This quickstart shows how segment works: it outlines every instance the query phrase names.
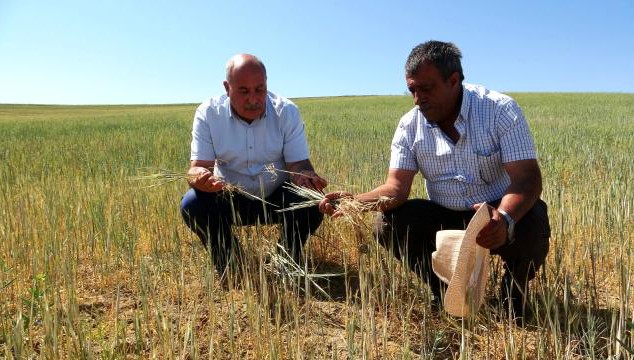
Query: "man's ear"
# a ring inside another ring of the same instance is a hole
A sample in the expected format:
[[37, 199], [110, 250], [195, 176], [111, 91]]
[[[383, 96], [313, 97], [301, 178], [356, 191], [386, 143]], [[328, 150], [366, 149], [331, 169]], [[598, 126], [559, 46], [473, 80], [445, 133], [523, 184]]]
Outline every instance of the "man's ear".
[[461, 76], [458, 72], [454, 72], [449, 76], [450, 85], [452, 88], [458, 84], [460, 84], [461, 78], [460, 80]]
[[229, 96], [230, 86], [229, 82], [226, 80], [224, 80], [223, 83], [223, 85], [227, 94], [227, 96]]

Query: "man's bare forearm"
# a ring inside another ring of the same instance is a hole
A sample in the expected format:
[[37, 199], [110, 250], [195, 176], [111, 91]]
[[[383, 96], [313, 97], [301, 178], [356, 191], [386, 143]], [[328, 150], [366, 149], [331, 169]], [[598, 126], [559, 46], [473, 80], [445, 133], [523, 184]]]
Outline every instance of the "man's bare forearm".
[[408, 199], [411, 189], [411, 187], [416, 171], [397, 169], [390, 169], [385, 183], [368, 192], [355, 196], [356, 199], [362, 202], [369, 203], [376, 202], [375, 210], [382, 211], [387, 211], [395, 208], [403, 204]]
[[296, 173], [300, 173], [303, 171], [314, 171], [314, 169], [309, 159], [299, 161], [290, 163], [286, 163], [287, 171]]
[[534, 205], [541, 195], [542, 189], [542, 179], [539, 167], [536, 162], [530, 162], [518, 169], [514, 169], [511, 183], [501, 201], [499, 208], [505, 211], [516, 221], [522, 218]]
[[374, 205], [368, 210], [381, 211], [388, 211], [401, 205], [408, 199], [408, 194], [406, 194], [395, 187], [387, 184], [383, 184], [368, 192], [356, 195], [354, 198], [360, 202]]

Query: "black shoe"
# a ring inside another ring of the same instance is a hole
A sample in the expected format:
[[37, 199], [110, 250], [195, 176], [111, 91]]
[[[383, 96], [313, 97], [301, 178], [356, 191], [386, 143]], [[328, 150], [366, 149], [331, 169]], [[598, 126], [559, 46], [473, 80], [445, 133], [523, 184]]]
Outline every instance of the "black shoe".
[[443, 303], [444, 295], [447, 289], [447, 285], [439, 281], [438, 282], [430, 284], [430, 288], [432, 292], [430, 300], [430, 306], [434, 311], [438, 311], [443, 309]]
[[439, 311], [443, 309], [443, 303], [440, 297], [432, 294], [430, 300], [430, 307], [432, 311]]
[[436, 278], [432, 279], [429, 279], [426, 281], [428, 284], [432, 293], [432, 295], [439, 299], [442, 299], [448, 288], [448, 285]]

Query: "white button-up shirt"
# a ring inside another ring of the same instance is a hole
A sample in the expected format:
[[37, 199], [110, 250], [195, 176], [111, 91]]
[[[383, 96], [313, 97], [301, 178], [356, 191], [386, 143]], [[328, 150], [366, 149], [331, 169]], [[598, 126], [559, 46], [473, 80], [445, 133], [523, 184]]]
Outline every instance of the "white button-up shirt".
[[215, 97], [201, 104], [196, 110], [193, 123], [190, 160], [215, 160], [214, 175], [222, 178], [231, 184], [240, 186], [244, 190], [260, 197], [267, 197], [288, 178], [287, 173], [267, 171], [266, 166], [271, 165], [278, 169], [286, 169], [284, 164], [309, 159], [309, 152], [304, 130], [304, 125], [297, 106], [289, 100], [269, 92], [267, 96], [265, 113], [262, 118], [255, 120], [250, 124], [231, 112], [230, 99], [225, 95]]
[[473, 204], [500, 199], [510, 184], [510, 179], [503, 167], [504, 163], [520, 160], [536, 158], [533, 140], [526, 120], [519, 106], [511, 97], [472, 84], [464, 84], [461, 111], [454, 125], [460, 136], [456, 144], [436, 125], [427, 121], [417, 106], [402, 117], [393, 137], [391, 148], [390, 168], [412, 170], [419, 170], [425, 179], [426, 190], [430, 200], [448, 208], [456, 210], [466, 210], [471, 208]]

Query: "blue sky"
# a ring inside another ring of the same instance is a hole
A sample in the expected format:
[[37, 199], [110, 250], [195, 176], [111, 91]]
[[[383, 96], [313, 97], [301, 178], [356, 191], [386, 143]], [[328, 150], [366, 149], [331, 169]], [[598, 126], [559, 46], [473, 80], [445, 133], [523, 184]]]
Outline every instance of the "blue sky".
[[270, 90], [291, 97], [379, 94], [404, 94], [403, 64], [411, 48], [429, 39], [452, 41], [462, 50], [466, 81], [501, 91], [634, 92], [634, 0], [580, 1], [400, 1], [338, 1], [332, 0], [310, 1], [192, 1], [132, 0], [90, 1], [0, 0], [0, 103], [81, 104], [195, 103], [223, 92], [224, 64], [231, 55], [244, 51], [259, 56], [267, 65]]

